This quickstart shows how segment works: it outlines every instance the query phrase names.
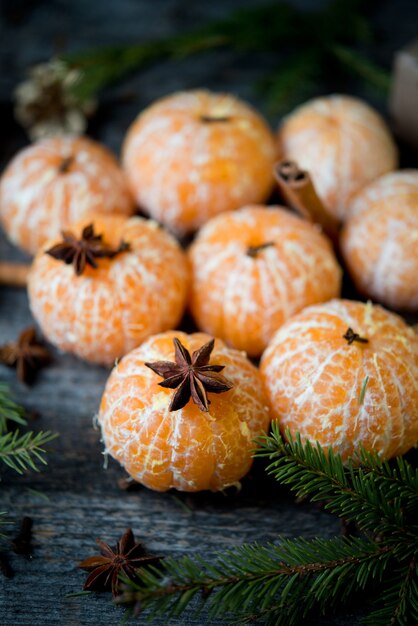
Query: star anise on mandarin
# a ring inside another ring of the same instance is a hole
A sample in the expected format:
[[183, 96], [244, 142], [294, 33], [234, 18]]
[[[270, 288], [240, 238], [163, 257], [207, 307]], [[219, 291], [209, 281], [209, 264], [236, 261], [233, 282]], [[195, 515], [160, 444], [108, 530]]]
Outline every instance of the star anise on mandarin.
[[51, 362], [51, 354], [38, 338], [34, 327], [30, 327], [21, 332], [16, 342], [8, 343], [0, 347], [0, 362], [9, 367], [16, 368], [18, 378], [22, 383], [30, 384], [34, 381], [37, 371]]
[[45, 252], [54, 258], [62, 261], [67, 264], [73, 264], [77, 276], [81, 276], [87, 264], [96, 269], [97, 267], [96, 258], [112, 258], [120, 253], [130, 250], [130, 245], [122, 240], [117, 248], [113, 249], [104, 242], [102, 234], [95, 234], [93, 223], [84, 227], [80, 240], [71, 231], [62, 231], [63, 240]]
[[84, 584], [84, 590], [108, 591], [112, 591], [113, 596], [117, 596], [120, 588], [119, 574], [123, 572], [130, 580], [135, 580], [135, 570], [145, 565], [158, 563], [163, 557], [151, 555], [147, 555], [145, 549], [141, 543], [136, 542], [132, 530], [128, 528], [117, 543], [115, 548], [113, 549], [106, 543], [100, 539], [95, 540], [100, 549], [101, 555], [92, 556], [85, 559], [77, 566], [80, 568], [90, 572]]
[[164, 379], [159, 385], [166, 388], [176, 389], [169, 406], [169, 411], [179, 410], [187, 404], [191, 398], [201, 411], [208, 412], [210, 402], [207, 396], [208, 391], [217, 394], [228, 391], [233, 385], [220, 372], [224, 369], [224, 365], [209, 364], [211, 354], [214, 347], [214, 338], [191, 354], [178, 339], [174, 337], [173, 341], [175, 349], [175, 362], [165, 361], [160, 361], [144, 364]]

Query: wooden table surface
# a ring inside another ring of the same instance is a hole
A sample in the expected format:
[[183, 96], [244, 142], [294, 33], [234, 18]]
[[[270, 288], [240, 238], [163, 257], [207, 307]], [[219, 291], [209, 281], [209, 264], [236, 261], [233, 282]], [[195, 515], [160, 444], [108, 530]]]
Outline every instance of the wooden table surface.
[[[17, 522], [26, 514], [34, 520], [33, 556], [29, 558], [11, 554], [11, 563], [16, 573], [12, 581], [0, 576], [0, 624], [19, 626], [63, 625], [76, 626], [118, 625], [124, 611], [113, 606], [108, 593], [66, 599], [65, 594], [81, 590], [86, 575], [75, 567], [78, 561], [95, 552], [95, 538], [100, 537], [113, 544], [129, 525], [152, 553], [170, 555], [202, 553], [208, 556], [219, 550], [246, 542], [275, 540], [279, 536], [329, 537], [340, 532], [340, 522], [311, 505], [294, 503], [291, 497], [266, 478], [261, 465], [257, 465], [245, 480], [240, 493], [187, 495], [174, 493], [158, 494], [144, 488], [129, 492], [121, 491], [116, 481], [125, 473], [112, 459], [105, 469], [99, 432], [94, 428], [93, 421], [109, 371], [55, 351], [53, 364], [42, 371], [35, 386], [27, 388], [16, 381], [13, 371], [0, 367], [0, 379], [9, 382], [16, 399], [29, 410], [39, 412], [39, 418], [30, 425], [35, 429], [49, 429], [59, 433], [59, 438], [50, 445], [49, 466], [40, 473], [20, 478], [10, 471], [3, 474], [0, 490], [0, 510], [9, 510]], [[26, 140], [12, 118], [11, 91], [27, 65], [50, 57], [57, 45], [75, 48], [162, 36], [226, 14], [238, 5], [253, 5], [250, 1], [214, 0], [207, 4], [168, 0], [89, 3], [77, 0], [68, 3], [32, 1], [2, 4], [0, 37], [0, 159], [2, 166]], [[192, 60], [164, 63], [133, 77], [105, 94], [101, 108], [91, 128], [92, 134], [117, 151], [127, 127], [137, 112], [155, 98], [178, 89], [201, 86], [234, 92], [262, 108], [262, 103], [253, 97], [252, 83], [263, 70], [249, 59], [236, 59], [231, 53], [216, 51]], [[382, 2], [376, 21], [387, 26], [387, 42], [383, 54], [390, 58], [393, 50], [413, 37], [415, 27], [410, 15], [414, 2]], [[0, 292], [0, 344], [13, 339], [32, 322], [25, 291], [2, 288]], [[360, 621], [355, 614], [347, 613], [335, 619], [311, 621], [315, 625], [356, 626]], [[0, 259], [26, 259], [0, 235]], [[202, 614], [196, 619], [191, 611], [171, 623], [181, 625], [213, 624]], [[416, 166], [416, 154], [404, 157], [404, 163]], [[391, 26], [403, 14], [399, 29]]]

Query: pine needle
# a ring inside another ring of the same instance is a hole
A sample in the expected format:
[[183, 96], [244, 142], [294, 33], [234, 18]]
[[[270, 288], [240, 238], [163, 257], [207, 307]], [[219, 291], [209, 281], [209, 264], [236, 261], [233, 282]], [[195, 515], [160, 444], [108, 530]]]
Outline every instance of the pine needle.
[[366, 376], [363, 382], [363, 383], [359, 398], [359, 405], [361, 405], [363, 404], [367, 386], [369, 381], [369, 376]]
[[[28, 470], [39, 471], [40, 465], [47, 465], [46, 456], [45, 445], [55, 439], [58, 435], [49, 431], [41, 431], [37, 433], [30, 431], [25, 433], [21, 433], [17, 430], [6, 431], [11, 423], [22, 425], [26, 425], [27, 421], [24, 417], [24, 409], [16, 404], [12, 399], [7, 385], [0, 381], [0, 461], [6, 466], [12, 469], [19, 474], [23, 474]], [[7, 512], [0, 512], [0, 525], [4, 525], [9, 523], [6, 517]], [[0, 532], [0, 537], [4, 537], [4, 534]]]
[[388, 95], [390, 90], [391, 82], [391, 73], [375, 63], [370, 59], [365, 57], [358, 52], [352, 49], [342, 45], [334, 45], [330, 50], [340, 64], [341, 68], [346, 70], [351, 74], [358, 77], [374, 88], [376, 92], [382, 95]]

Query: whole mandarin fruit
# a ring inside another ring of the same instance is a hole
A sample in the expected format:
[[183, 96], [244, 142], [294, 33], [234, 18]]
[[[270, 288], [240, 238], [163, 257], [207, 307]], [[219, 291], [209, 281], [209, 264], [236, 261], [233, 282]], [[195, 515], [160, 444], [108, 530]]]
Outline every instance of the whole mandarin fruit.
[[216, 94], [202, 90], [177, 93], [159, 100], [143, 112], [131, 126], [124, 143], [123, 152], [123, 164], [128, 176], [133, 193], [140, 206], [154, 218], [180, 235], [194, 231], [216, 214], [226, 211], [236, 209], [248, 203], [265, 201], [273, 188], [273, 167], [276, 157], [276, 148], [273, 134], [261, 116], [247, 104], [228, 94]]
[[346, 264], [358, 290], [363, 294], [392, 308], [413, 311], [418, 311], [418, 170], [405, 170], [384, 175], [359, 192], [351, 206], [349, 216], [341, 235], [341, 248]]
[[44, 242], [58, 235], [61, 229], [66, 228], [69, 224], [85, 218], [95, 213], [120, 213], [128, 216], [134, 213], [134, 203], [127, 184], [125, 176], [111, 152], [100, 144], [84, 137], [63, 137], [59, 136], [41, 141], [23, 149], [14, 158], [4, 172], [0, 181], [0, 218], [7, 235], [11, 241], [29, 253], [34, 254]]
[[345, 459], [357, 451], [360, 444], [368, 451], [375, 452], [383, 459], [403, 454], [417, 443], [418, 437], [418, 336], [400, 317], [372, 304], [345, 300], [334, 300], [327, 303], [309, 307], [289, 320], [276, 334], [262, 357], [261, 373], [273, 420], [277, 419], [282, 431], [289, 429], [292, 436], [299, 432], [302, 438], [319, 443], [325, 448], [330, 447]]
[[300, 106], [284, 119], [278, 135], [280, 151], [283, 157], [297, 162], [299, 166], [311, 174], [316, 190], [330, 212], [342, 221], [346, 218], [349, 203], [354, 193], [379, 176], [396, 168], [398, 163], [397, 149], [383, 118], [367, 104], [356, 98], [340, 95], [315, 98]]
[[186, 256], [174, 238], [152, 221], [136, 217], [98, 215], [92, 218], [93, 230], [83, 222], [71, 227], [71, 232], [63, 232], [64, 238], [49, 241], [35, 257], [28, 279], [28, 291], [31, 310], [47, 339], [63, 351], [71, 352], [88, 361], [109, 365], [139, 344], [150, 335], [174, 327], [181, 318], [185, 307], [189, 276]]
[[191, 312], [199, 328], [213, 335], [221, 338], [233, 347], [244, 350], [252, 357], [257, 357], [262, 353], [275, 332], [289, 317], [309, 304], [325, 301], [339, 295], [341, 286], [341, 270], [336, 260], [330, 243], [317, 227], [280, 207], [249, 206], [235, 212], [226, 213], [214, 218], [201, 229], [188, 252], [192, 273], [192, 281], [190, 303]]
[[[122, 359], [114, 368], [107, 383], [101, 403], [98, 419], [101, 426], [106, 452], [119, 461], [135, 480], [154, 490], [163, 491], [173, 488], [184, 491], [197, 491], [207, 489], [217, 491], [236, 484], [251, 468], [255, 437], [266, 433], [270, 420], [258, 370], [248, 361], [243, 353], [226, 347], [222, 341], [201, 333], [188, 335], [179, 331], [170, 331], [152, 337]], [[206, 394], [207, 409], [199, 406]]]

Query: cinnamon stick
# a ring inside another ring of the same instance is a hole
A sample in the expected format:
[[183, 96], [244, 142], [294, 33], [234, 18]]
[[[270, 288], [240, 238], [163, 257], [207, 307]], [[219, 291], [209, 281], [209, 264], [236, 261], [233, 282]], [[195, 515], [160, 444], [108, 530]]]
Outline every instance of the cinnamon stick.
[[19, 287], [26, 287], [27, 282], [27, 278], [29, 270], [29, 265], [6, 262], [0, 262], [0, 285], [6, 286]]
[[339, 228], [339, 223], [336, 218], [329, 213], [316, 191], [311, 178], [308, 172], [300, 169], [296, 162], [287, 160], [283, 160], [276, 165], [274, 169], [274, 175], [284, 200], [288, 204], [305, 218], [322, 226], [323, 230], [335, 244], [338, 242]]

